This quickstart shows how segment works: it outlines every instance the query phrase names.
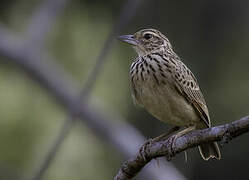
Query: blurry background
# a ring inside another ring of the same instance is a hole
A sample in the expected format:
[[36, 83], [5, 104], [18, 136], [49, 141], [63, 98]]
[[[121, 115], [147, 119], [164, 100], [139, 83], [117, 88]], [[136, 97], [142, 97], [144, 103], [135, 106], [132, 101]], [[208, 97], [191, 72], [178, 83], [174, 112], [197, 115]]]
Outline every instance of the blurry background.
[[[144, 28], [157, 28], [168, 37], [177, 53], [197, 77], [208, 105], [213, 125], [223, 124], [240, 118], [248, 114], [249, 100], [249, 20], [249, 1], [215, 0], [161, 1], [142, 1], [131, 21], [121, 30], [121, 34], [130, 34]], [[12, 64], [0, 54], [0, 179], [22, 179], [30, 176], [42, 161], [62, 127], [67, 113], [46, 90], [21, 70]], [[43, 47], [58, 60], [59, 64], [78, 81], [83, 85], [96, 62], [97, 57], [113, 25], [126, 1], [101, 0], [71, 0], [54, 23], [46, 37]], [[96, 179], [109, 180], [113, 178], [123, 160], [117, 152], [96, 136], [94, 132], [76, 122], [60, 148], [56, 157], [43, 178], [47, 180], [77, 180], [81, 179], [88, 180]], [[128, 74], [131, 61], [136, 55], [130, 47], [115, 40], [114, 45], [107, 55], [103, 68], [98, 77], [89, 100], [94, 103], [101, 101], [101, 105], [120, 115], [141, 132], [148, 138], [157, 136], [166, 131], [170, 126], [156, 120], [144, 110], [133, 105], [130, 95]], [[221, 147], [222, 157], [221, 161], [204, 162], [195, 148], [188, 151], [189, 160], [185, 164], [183, 152], [176, 156], [172, 161], [176, 168], [188, 179], [248, 179], [249, 147], [248, 135], [246, 134]], [[0, 0], [0, 23], [20, 37], [25, 38], [30, 32], [26, 33], [27, 27], [34, 12], [42, 2], [41, 0]]]

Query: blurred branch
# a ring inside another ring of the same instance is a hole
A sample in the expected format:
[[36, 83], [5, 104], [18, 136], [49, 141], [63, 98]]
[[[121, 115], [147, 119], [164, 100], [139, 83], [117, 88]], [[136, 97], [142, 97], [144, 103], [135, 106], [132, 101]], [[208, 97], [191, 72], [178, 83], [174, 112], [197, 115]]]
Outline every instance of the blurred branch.
[[114, 24], [114, 25], [105, 42], [98, 56], [95, 67], [92, 70], [89, 75], [82, 91], [82, 95], [86, 98], [92, 89], [97, 78], [100, 73], [102, 67], [103, 67], [107, 54], [111, 48], [115, 39], [116, 39], [116, 35], [120, 34], [120, 31], [127, 25], [130, 20], [135, 14], [137, 10], [143, 1], [144, 0], [127, 0], [119, 16]]
[[[92, 130], [98, 137], [103, 139], [103, 141], [107, 142], [111, 145], [126, 158], [135, 154], [136, 150], [145, 140], [141, 134], [124, 120], [116, 115], [109, 115], [112, 113], [102, 113], [101, 108], [94, 106], [90, 106], [83, 101], [78, 100], [77, 82], [70, 76], [50, 57], [40, 49], [33, 47], [33, 49], [25, 46], [21, 43], [17, 44], [8, 42], [8, 39], [14, 39], [8, 35], [11, 33], [4, 34], [0, 28], [0, 55], [4, 57], [0, 59], [5, 61], [12, 62], [26, 72], [32, 78], [38, 82], [51, 93], [52, 96], [55, 97], [60, 104], [65, 107], [68, 112], [79, 112], [78, 116], [80, 120]], [[169, 163], [161, 163], [161, 168], [160, 169], [155, 166], [147, 169], [146, 176], [148, 179], [161, 180], [165, 180], [165, 178], [170, 176], [177, 180], [181, 180], [185, 179], [178, 170], [177, 170]]]
[[53, 160], [55, 158], [56, 154], [64, 141], [66, 137], [70, 131], [71, 128], [73, 124], [73, 118], [69, 113], [69, 116], [66, 120], [58, 135], [58, 136], [52, 145], [51, 149], [49, 151], [46, 155], [43, 161], [40, 166], [39, 166], [37, 171], [35, 172], [33, 178], [32, 176], [31, 180], [38, 180], [42, 178], [49, 166]]
[[[103, 67], [104, 61], [106, 56], [110, 50], [113, 44], [116, 34], [120, 33], [120, 31], [129, 21], [135, 14], [142, 0], [128, 0], [125, 4], [122, 11], [121, 12], [119, 17], [114, 24], [112, 28], [112, 30], [109, 34], [99, 54], [97, 59], [96, 64], [93, 69], [90, 73], [88, 78], [81, 92], [78, 97], [78, 101], [84, 100], [86, 101], [89, 96], [89, 94], [93, 87], [99, 74], [102, 67]], [[56, 153], [60, 147], [68, 133], [70, 128], [74, 121], [75, 117], [79, 113], [75, 111], [70, 113], [69, 116], [61, 130], [60, 134], [53, 144], [50, 150], [46, 155], [43, 162], [39, 167], [32, 180], [40, 180], [45, 172], [49, 167], [52, 161], [55, 157]], [[38, 20], [42, 17], [48, 17], [43, 14], [44, 13], [39, 13], [42, 14], [36, 18], [34, 18], [36, 22], [40, 22]], [[44, 6], [49, 4], [49, 2], [46, 2]], [[44, 30], [49, 29], [45, 27], [43, 27]], [[48, 23], [47, 23], [46, 25], [52, 25]], [[53, 0], [58, 3], [57, 0]], [[42, 11], [40, 12], [44, 12], [46, 11]], [[36, 28], [35, 24], [34, 27]], [[66, 131], [64, 130], [67, 129]]]
[[58, 16], [63, 10], [66, 6], [69, 1], [70, 0], [44, 0], [37, 8], [34, 13], [31, 17], [30, 23], [27, 29], [27, 40], [30, 45], [43, 45], [43, 42], [47, 36], [47, 35], [51, 30], [53, 26], [56, 22]]
[[143, 152], [139, 153], [135, 156], [128, 160], [129, 161], [124, 162], [118, 173], [114, 179], [115, 180], [128, 180], [135, 176], [142, 168], [154, 158], [165, 156], [169, 159], [179, 153], [189, 148], [198, 146], [203, 143], [211, 142], [216, 141], [222, 141], [223, 144], [229, 142], [234, 138], [245, 133], [249, 132], [249, 115], [234, 122], [206, 129], [193, 131], [185, 135], [174, 140], [173, 144], [170, 137], [166, 140], [155, 142], [150, 143], [145, 145], [145, 148]]

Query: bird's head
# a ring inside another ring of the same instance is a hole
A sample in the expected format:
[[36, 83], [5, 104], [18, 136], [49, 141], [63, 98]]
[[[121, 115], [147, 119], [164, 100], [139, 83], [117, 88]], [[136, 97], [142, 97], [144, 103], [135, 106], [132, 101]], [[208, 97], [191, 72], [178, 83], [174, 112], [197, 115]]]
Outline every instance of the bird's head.
[[122, 41], [127, 43], [133, 46], [139, 56], [142, 56], [157, 51], [164, 49], [172, 51], [172, 47], [169, 41], [160, 31], [153, 29], [145, 29], [141, 30], [132, 35], [127, 35], [119, 36], [118, 38]]

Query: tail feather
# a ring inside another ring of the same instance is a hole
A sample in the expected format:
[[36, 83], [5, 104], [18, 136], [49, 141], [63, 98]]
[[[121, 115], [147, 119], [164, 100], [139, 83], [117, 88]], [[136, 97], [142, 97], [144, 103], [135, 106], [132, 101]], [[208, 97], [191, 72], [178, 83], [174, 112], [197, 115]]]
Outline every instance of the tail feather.
[[221, 159], [221, 155], [217, 142], [210, 142], [212, 143], [203, 144], [199, 146], [197, 147], [199, 147], [199, 151], [203, 159], [207, 161], [208, 160], [211, 158], [215, 158], [219, 160]]

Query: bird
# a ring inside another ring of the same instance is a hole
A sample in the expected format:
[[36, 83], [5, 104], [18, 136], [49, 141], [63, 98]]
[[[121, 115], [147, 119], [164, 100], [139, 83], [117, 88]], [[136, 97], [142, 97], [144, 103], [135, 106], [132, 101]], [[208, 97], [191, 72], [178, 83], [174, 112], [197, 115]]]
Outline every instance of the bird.
[[[118, 39], [132, 46], [135, 50], [138, 56], [131, 64], [130, 69], [130, 76], [131, 92], [134, 103], [144, 108], [152, 115], [156, 118], [161, 121], [184, 129], [176, 134], [177, 138], [193, 130], [203, 129], [212, 127], [209, 115], [208, 108], [195, 76], [174, 51], [169, 39], [159, 31], [155, 29], [143, 29], [131, 35], [123, 35], [118, 37]], [[202, 158], [205, 160], [209, 160], [210, 158], [221, 159], [221, 154], [217, 142], [207, 142], [209, 143], [200, 144], [198, 148]]]

